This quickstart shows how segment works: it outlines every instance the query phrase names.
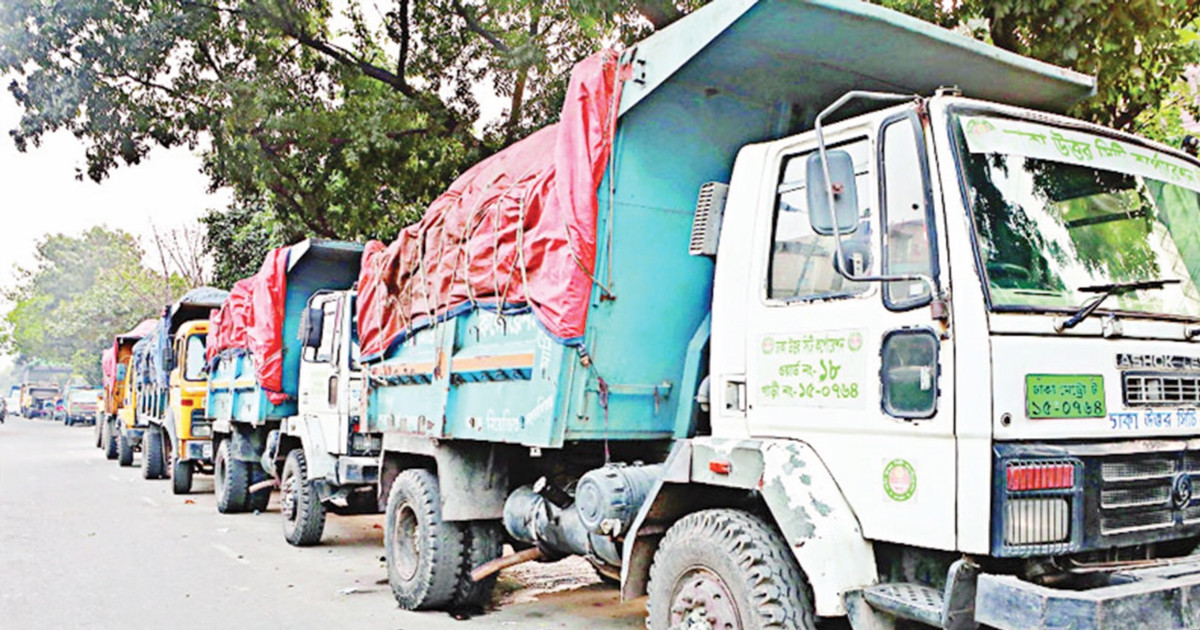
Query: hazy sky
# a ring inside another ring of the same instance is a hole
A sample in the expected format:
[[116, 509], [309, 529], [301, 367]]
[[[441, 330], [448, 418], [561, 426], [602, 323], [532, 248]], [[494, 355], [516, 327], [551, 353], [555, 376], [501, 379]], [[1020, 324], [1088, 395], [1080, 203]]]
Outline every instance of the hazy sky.
[[[75, 167], [84, 168], [84, 146], [69, 133], [63, 132], [44, 138], [41, 147], [32, 147], [25, 153], [18, 152], [7, 132], [17, 126], [21, 111], [7, 90], [0, 92], [0, 207], [0, 288], [12, 287], [15, 277], [15, 265], [32, 266], [35, 241], [48, 233], [77, 234], [95, 225], [102, 224], [127, 231], [140, 238], [144, 249], [153, 250], [152, 223], [161, 230], [194, 221], [208, 208], [225, 208], [229, 194], [206, 194], [206, 178], [199, 172], [200, 160], [185, 149], [165, 150], [155, 148], [139, 166], [117, 168], [100, 184], [75, 180]], [[0, 300], [0, 315], [10, 306]], [[0, 355], [0, 368], [7, 364], [8, 358]], [[0, 86], [7, 86], [9, 79], [0, 76]]]
[[[5, 89], [0, 95], [0, 182], [0, 285], [11, 286], [14, 279], [14, 265], [29, 266], [33, 261], [34, 242], [47, 233], [77, 234], [92, 226], [101, 224], [125, 230], [141, 238], [143, 249], [153, 249], [151, 222], [161, 229], [192, 222], [208, 208], [224, 208], [228, 201], [228, 194], [210, 195], [206, 193], [206, 178], [199, 172], [200, 160], [185, 149], [154, 149], [140, 165], [115, 169], [103, 183], [75, 180], [75, 167], [84, 168], [84, 146], [69, 133], [63, 132], [44, 138], [41, 147], [30, 147], [26, 153], [18, 152], [7, 132], [17, 126], [21, 111]], [[7, 85], [8, 79], [0, 77], [0, 85]]]

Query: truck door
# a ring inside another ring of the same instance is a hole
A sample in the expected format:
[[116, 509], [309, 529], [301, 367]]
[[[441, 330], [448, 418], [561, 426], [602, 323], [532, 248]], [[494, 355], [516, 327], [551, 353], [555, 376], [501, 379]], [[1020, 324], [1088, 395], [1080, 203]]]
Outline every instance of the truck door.
[[301, 370], [299, 405], [300, 415], [309, 427], [308, 436], [313, 437], [320, 435], [324, 441], [322, 448], [323, 452], [339, 452], [342, 419], [339, 410], [340, 386], [337, 360], [339, 347], [338, 336], [339, 295], [326, 293], [317, 295], [312, 302], [312, 307], [321, 310], [323, 314], [321, 323], [322, 331], [320, 343], [317, 347], [305, 347]]
[[[867, 538], [946, 549], [955, 548], [956, 455], [953, 419], [953, 347], [941, 324], [932, 317], [930, 287], [921, 281], [865, 282], [849, 280], [834, 269], [835, 237], [814, 233], [808, 212], [806, 166], [816, 147], [812, 135], [777, 152], [773, 195], [763, 195], [756, 228], [767, 251], [750, 268], [755, 276], [746, 283], [749, 319], [747, 329], [747, 423], [752, 436], [791, 438], [809, 443], [824, 461], [856, 513]], [[828, 135], [828, 147], [848, 152], [854, 161], [859, 212], [857, 227], [842, 235], [843, 265], [856, 276], [921, 272], [939, 278], [936, 218], [923, 124], [913, 109]]]

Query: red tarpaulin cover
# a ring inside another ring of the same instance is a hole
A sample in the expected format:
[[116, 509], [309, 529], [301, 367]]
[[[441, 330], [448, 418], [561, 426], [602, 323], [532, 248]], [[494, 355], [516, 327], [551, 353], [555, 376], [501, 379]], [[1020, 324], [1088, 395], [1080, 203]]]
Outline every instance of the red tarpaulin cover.
[[272, 404], [282, 404], [287, 397], [282, 390], [282, 330], [285, 313], [286, 281], [289, 247], [282, 247], [268, 253], [258, 273], [235, 283], [228, 298], [210, 320], [210, 332], [207, 342], [206, 355], [210, 363], [221, 353], [227, 350], [244, 350], [253, 358], [257, 382], [265, 390]]
[[145, 319], [131, 330], [116, 336], [112, 346], [102, 353], [102, 366], [104, 385], [105, 390], [111, 395], [115, 393], [116, 382], [117, 362], [120, 356], [119, 349], [122, 340], [129, 341], [136, 341], [151, 333], [159, 323], [159, 319]]
[[103, 385], [106, 390], [111, 390], [115, 383], [116, 369], [116, 350], [112, 347], [108, 347], [102, 353], [102, 362]]
[[389, 247], [373, 241], [365, 247], [358, 287], [358, 324], [363, 357], [372, 360], [417, 329], [480, 306], [508, 309], [530, 307], [545, 330], [565, 343], [578, 343], [584, 334], [596, 247], [597, 192], [610, 154], [619, 93], [616, 53], [607, 49], [581, 62], [575, 66], [559, 123], [539, 131], [468, 169], [430, 206], [421, 220], [405, 229]]

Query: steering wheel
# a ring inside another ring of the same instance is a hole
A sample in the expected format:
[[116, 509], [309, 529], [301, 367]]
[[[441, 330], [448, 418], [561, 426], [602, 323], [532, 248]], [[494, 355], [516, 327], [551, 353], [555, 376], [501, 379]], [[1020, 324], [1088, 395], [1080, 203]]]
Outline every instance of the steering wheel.
[[1022, 282], [1029, 282], [1033, 280], [1034, 276], [1031, 270], [1027, 268], [1013, 263], [989, 261], [986, 265], [990, 281], [998, 285], [1002, 282], [1012, 284], [1014, 288]]

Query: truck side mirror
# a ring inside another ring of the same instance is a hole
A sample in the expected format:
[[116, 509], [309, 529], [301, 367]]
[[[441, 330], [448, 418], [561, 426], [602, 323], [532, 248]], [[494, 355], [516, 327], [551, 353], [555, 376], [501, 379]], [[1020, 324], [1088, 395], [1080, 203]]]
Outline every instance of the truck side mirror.
[[811, 227], [815, 233], [826, 236], [834, 234], [834, 221], [836, 217], [837, 232], [844, 235], [853, 233], [858, 228], [858, 207], [853, 159], [848, 152], [841, 150], [830, 150], [825, 152], [828, 165], [829, 178], [833, 185], [834, 207], [830, 208], [828, 190], [819, 152], [814, 152], [809, 156], [806, 166], [807, 197]]
[[303, 339], [305, 347], [318, 348], [321, 344], [322, 340], [324, 311], [320, 308], [310, 308], [306, 309], [303, 325], [304, 336]]

